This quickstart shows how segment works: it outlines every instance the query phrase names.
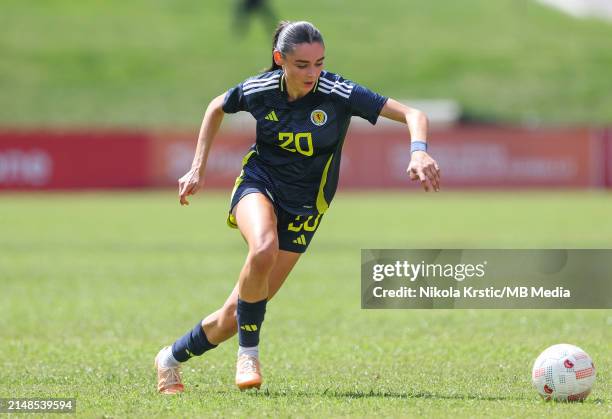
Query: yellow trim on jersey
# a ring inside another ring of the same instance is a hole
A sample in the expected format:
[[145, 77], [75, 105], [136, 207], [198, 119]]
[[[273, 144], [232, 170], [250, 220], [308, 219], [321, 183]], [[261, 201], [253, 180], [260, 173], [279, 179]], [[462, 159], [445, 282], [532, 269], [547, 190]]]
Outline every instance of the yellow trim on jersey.
[[[244, 175], [244, 169], [243, 169], [240, 174], [236, 179], [234, 187], [231, 194], [230, 202], [232, 201], [235, 193], [240, 184], [242, 183]], [[237, 228], [236, 219], [234, 215], [230, 213], [226, 221], [228, 226], [232, 228]], [[242, 163], [243, 168], [247, 163], [250, 158], [255, 152], [255, 150], [252, 150], [246, 154], [243, 158]]]
[[329, 167], [333, 158], [334, 154], [332, 153], [324, 169], [321, 180], [316, 202], [317, 211], [322, 214], [328, 209], [329, 205], [325, 199], [324, 192], [324, 188], [326, 184], [327, 180], [327, 176]]

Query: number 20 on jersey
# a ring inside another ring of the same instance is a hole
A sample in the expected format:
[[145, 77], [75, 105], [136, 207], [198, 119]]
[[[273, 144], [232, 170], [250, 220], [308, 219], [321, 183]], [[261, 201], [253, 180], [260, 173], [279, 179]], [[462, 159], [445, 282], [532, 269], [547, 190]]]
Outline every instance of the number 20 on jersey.
[[280, 132], [278, 135], [278, 139], [280, 142], [279, 146], [284, 149], [291, 152], [296, 152], [306, 156], [312, 156], [314, 151], [313, 146], [312, 134], [310, 132], [302, 133]]

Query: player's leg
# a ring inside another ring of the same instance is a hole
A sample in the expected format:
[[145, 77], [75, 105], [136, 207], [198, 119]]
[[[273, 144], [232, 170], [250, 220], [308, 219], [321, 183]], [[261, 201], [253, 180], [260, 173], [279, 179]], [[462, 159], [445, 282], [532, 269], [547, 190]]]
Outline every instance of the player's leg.
[[[268, 289], [262, 290], [259, 284], [248, 283], [259, 278], [251, 273], [254, 268], [249, 265], [250, 256], [258, 254], [253, 249], [263, 248], [262, 254], [268, 251], [272, 254], [261, 260], [261, 265], [267, 267], [273, 257], [276, 262], [281, 254], [279, 249], [283, 249], [283, 254], [300, 254], [305, 252], [315, 233], [321, 220], [322, 214], [306, 216], [298, 216], [288, 213], [280, 208], [274, 214], [275, 226], [272, 245], [270, 240], [262, 238], [268, 231], [260, 232], [253, 223], [263, 218], [257, 216], [257, 210], [261, 210], [263, 206], [259, 207], [247, 205], [237, 207], [236, 216], [238, 225], [243, 235], [249, 244], [249, 255], [238, 285], [237, 321], [240, 347], [236, 378], [236, 384], [242, 389], [255, 387], [259, 388], [261, 381], [258, 352], [259, 333], [265, 310], [267, 299], [257, 301], [253, 303], [244, 301], [248, 298], [253, 301], [268, 293]], [[256, 194], [258, 199], [267, 200], [266, 196], [262, 194]], [[262, 271], [261, 275], [269, 275], [269, 271]], [[254, 313], [259, 308], [259, 314]], [[268, 201], [269, 207], [273, 205]]]
[[[237, 330], [237, 316], [238, 300], [240, 285], [240, 280], [223, 306], [200, 322], [193, 329], [180, 339], [173, 346], [174, 351], [169, 347], [162, 350], [165, 355], [160, 358], [171, 365], [165, 365], [173, 368], [177, 371], [180, 364], [173, 356], [173, 352], [177, 352], [177, 356], [181, 361], [185, 361], [195, 354], [199, 355], [212, 348], [235, 334]], [[306, 251], [319, 224], [322, 215], [312, 216], [294, 216], [279, 209], [276, 222], [280, 249], [276, 257], [276, 261], [268, 276], [268, 300], [272, 298], [280, 288], [302, 253]], [[235, 191], [232, 204], [234, 205], [232, 215], [235, 221], [238, 203], [250, 195], [258, 196], [264, 199], [264, 203], [270, 203], [263, 194], [253, 193], [253, 188], [244, 184], [243, 187]], [[247, 214], [240, 217], [247, 225], [242, 229], [244, 238], [250, 237], [251, 244], [258, 243], [252, 237], [257, 230], [252, 231], [249, 227], [257, 224], [250, 221], [248, 216], [258, 214], [259, 209], [243, 206]], [[250, 270], [248, 257], [242, 272]], [[182, 391], [182, 384], [180, 390], [176, 391], [161, 391], [167, 393]], [[248, 245], [250, 250], [259, 246]], [[248, 195], [244, 195], [244, 190], [248, 190]], [[257, 198], [254, 202], [262, 202]], [[270, 219], [274, 219], [270, 211]], [[254, 252], [249, 251], [249, 257]], [[266, 189], [256, 188], [263, 191]]]
[[[185, 361], [190, 358], [194, 351], [199, 353], [198, 346], [202, 351], [200, 355], [235, 335], [237, 331], [237, 322], [236, 313], [238, 298], [238, 282], [222, 307], [209, 315], [191, 331], [177, 341], [179, 343], [183, 341], [182, 345], [186, 346], [191, 345], [191, 350], [187, 349]], [[156, 358], [156, 363], [163, 364], [158, 367], [158, 391], [167, 394], [173, 394], [183, 390], [178, 371], [180, 364], [175, 358], [172, 352], [172, 347], [165, 347]], [[289, 274], [302, 254], [280, 250], [275, 265], [270, 274], [268, 282], [268, 300], [274, 297], [284, 283]]]
[[[235, 335], [238, 329], [237, 325], [236, 312], [237, 308], [239, 283], [238, 282], [222, 307], [209, 315], [202, 322], [202, 326], [207, 337], [212, 344], [217, 345]], [[302, 254], [280, 250], [275, 264], [269, 276], [268, 283], [268, 302], [272, 299], [281, 287]]]
[[235, 215], [236, 223], [248, 246], [248, 254], [238, 280], [238, 295], [236, 313], [239, 345], [236, 375], [236, 385], [241, 389], [260, 387], [262, 380], [259, 365], [259, 358], [258, 347], [261, 328], [265, 315], [268, 296], [268, 279], [277, 261], [279, 254], [279, 248], [276, 212], [270, 199], [262, 193], [253, 193], [243, 197], [235, 207]]
[[272, 203], [267, 197], [260, 193], [252, 193], [243, 197], [236, 206], [235, 211], [236, 222], [240, 231], [248, 245], [248, 252], [246, 260], [239, 277], [239, 297], [244, 301], [252, 303], [267, 299], [268, 293], [268, 277], [275, 264], [279, 251], [276, 214]]
[[[237, 201], [233, 211], [239, 228], [249, 247], [249, 251], [237, 285], [236, 314], [237, 323], [243, 324], [239, 334], [240, 349], [239, 356], [248, 355], [251, 361], [254, 357], [257, 362], [259, 335], [265, 312], [268, 294], [268, 280], [276, 264], [279, 253], [276, 226], [276, 215], [271, 201], [261, 193], [251, 191]], [[163, 393], [175, 393], [183, 390], [178, 371], [179, 365], [195, 355], [200, 355], [216, 346], [219, 342], [215, 338], [211, 339], [199, 322], [194, 328], [174, 343], [171, 348], [164, 348], [155, 360], [158, 365], [158, 390]], [[278, 268], [278, 282], [282, 282], [297, 260], [288, 255], [284, 255]], [[256, 379], [254, 383], [250, 374], [245, 375], [246, 379], [239, 382], [246, 382], [245, 388], [261, 385], [261, 377], [258, 370]], [[226, 321], [233, 317], [223, 316]], [[170, 380], [164, 380], [167, 375]]]

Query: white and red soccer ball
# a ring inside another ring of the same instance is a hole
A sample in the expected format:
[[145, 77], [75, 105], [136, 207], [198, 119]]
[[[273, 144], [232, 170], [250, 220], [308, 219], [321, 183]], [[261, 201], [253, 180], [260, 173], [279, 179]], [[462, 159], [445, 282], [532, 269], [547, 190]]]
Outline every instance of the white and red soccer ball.
[[532, 373], [532, 382], [541, 396], [546, 400], [569, 401], [580, 401], [585, 399], [590, 393], [596, 377], [596, 369], [590, 356], [579, 347], [568, 344], [556, 344], [543, 351], [534, 362]]

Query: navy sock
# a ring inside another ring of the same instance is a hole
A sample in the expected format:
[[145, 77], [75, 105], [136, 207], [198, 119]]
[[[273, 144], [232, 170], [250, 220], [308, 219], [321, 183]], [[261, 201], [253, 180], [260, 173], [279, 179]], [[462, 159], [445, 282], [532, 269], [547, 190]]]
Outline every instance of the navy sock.
[[202, 355], [205, 352], [218, 346], [211, 344], [208, 340], [201, 324], [199, 321], [195, 327], [180, 338], [172, 345], [172, 353], [175, 359], [180, 362], [186, 362], [190, 357]]
[[239, 298], [237, 308], [237, 315], [239, 342], [239, 345], [243, 347], [253, 347], [259, 345], [259, 336], [266, 309], [267, 299], [255, 303], [251, 303], [244, 301]]

